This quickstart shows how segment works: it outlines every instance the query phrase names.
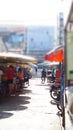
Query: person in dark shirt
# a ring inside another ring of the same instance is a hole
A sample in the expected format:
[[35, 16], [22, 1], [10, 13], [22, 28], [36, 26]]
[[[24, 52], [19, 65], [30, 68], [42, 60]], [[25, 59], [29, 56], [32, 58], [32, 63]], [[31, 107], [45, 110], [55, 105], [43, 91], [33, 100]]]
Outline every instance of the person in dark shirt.
[[30, 72], [29, 68], [25, 68], [24, 71], [24, 83], [28, 85], [29, 86], [30, 73]]
[[41, 73], [41, 77], [42, 83], [45, 83], [46, 77], [46, 70], [44, 68]]

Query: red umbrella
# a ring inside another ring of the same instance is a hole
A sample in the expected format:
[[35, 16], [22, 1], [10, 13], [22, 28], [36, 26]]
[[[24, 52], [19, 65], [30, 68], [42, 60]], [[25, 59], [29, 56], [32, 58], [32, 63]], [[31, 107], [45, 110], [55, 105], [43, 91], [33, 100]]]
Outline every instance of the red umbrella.
[[50, 61], [63, 62], [64, 58], [64, 47], [65, 46], [62, 45], [58, 46], [51, 51], [45, 55], [45, 60]]

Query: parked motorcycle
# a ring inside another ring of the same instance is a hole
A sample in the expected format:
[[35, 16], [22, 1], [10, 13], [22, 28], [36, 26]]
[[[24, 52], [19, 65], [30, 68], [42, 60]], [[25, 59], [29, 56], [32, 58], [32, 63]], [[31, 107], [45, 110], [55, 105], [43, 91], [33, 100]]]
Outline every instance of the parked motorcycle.
[[57, 100], [58, 96], [57, 98], [58, 95], [59, 90], [60, 92], [60, 85], [58, 86], [52, 85], [50, 88], [50, 96], [55, 100]]

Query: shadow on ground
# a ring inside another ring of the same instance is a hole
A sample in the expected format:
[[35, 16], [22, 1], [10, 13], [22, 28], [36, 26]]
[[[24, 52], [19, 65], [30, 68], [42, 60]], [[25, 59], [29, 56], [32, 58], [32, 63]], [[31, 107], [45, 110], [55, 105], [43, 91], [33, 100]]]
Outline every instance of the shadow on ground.
[[28, 108], [27, 105], [28, 104], [30, 103], [30, 99], [32, 98], [27, 95], [24, 94], [27, 93], [31, 93], [31, 90], [26, 90], [28, 89], [24, 90], [20, 91], [22, 92], [18, 92], [15, 94], [10, 95], [12, 96], [4, 97], [0, 97], [0, 119], [7, 118], [13, 115], [13, 112], [11, 111], [19, 111], [24, 110]]

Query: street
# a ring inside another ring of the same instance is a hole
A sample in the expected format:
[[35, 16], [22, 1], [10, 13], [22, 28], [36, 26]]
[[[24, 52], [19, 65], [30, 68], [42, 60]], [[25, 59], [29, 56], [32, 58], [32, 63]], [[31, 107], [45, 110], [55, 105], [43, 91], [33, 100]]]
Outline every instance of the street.
[[23, 88], [22, 92], [17, 92], [17, 93], [12, 95], [9, 97], [4, 98], [0, 99], [0, 130], [62, 130], [61, 125], [61, 117], [57, 115], [58, 110], [56, 106], [56, 105], [51, 104], [51, 100], [52, 100], [49, 93], [49, 85], [47, 83], [43, 84], [41, 84], [41, 82], [40, 78], [33, 78], [31, 79], [30, 80], [30, 86]]

